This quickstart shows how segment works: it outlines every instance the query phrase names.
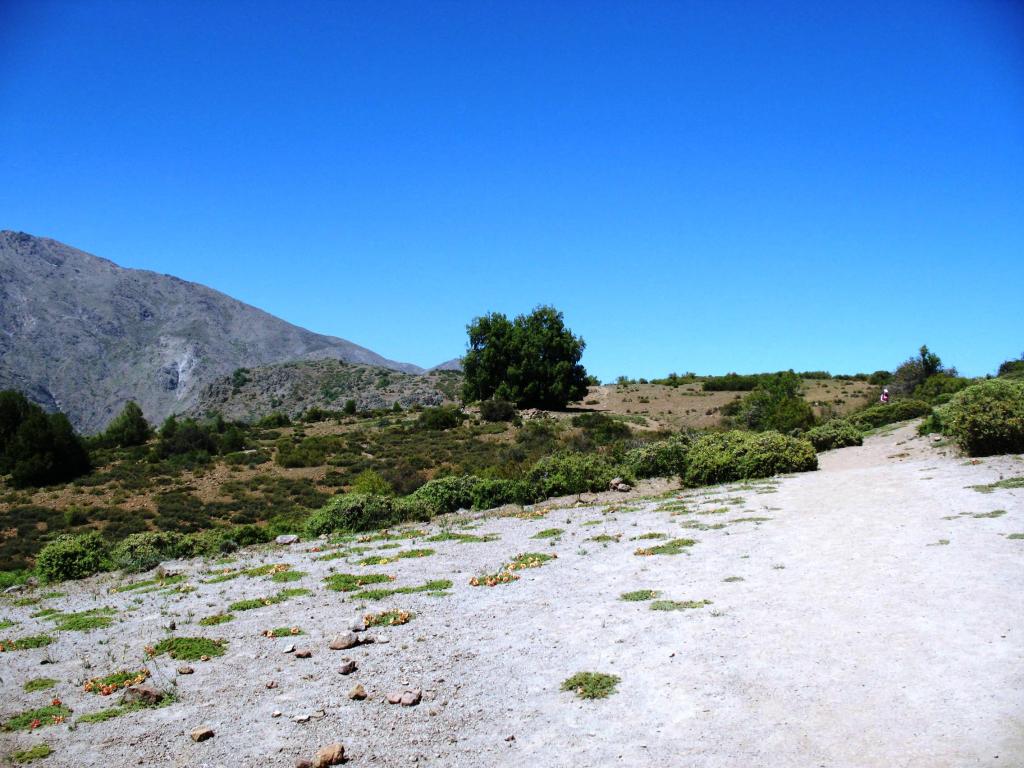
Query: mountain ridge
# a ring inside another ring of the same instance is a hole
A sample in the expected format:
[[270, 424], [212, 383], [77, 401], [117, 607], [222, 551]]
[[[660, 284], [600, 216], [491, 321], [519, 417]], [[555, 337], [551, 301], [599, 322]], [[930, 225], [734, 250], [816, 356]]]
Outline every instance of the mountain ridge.
[[64, 411], [78, 429], [88, 432], [100, 431], [128, 400], [136, 400], [152, 422], [191, 408], [203, 387], [239, 368], [304, 360], [333, 359], [415, 374], [426, 372], [420, 366], [394, 361], [350, 341], [309, 331], [207, 286], [151, 271], [131, 269], [52, 239], [0, 229], [0, 389], [16, 388], [46, 409]]

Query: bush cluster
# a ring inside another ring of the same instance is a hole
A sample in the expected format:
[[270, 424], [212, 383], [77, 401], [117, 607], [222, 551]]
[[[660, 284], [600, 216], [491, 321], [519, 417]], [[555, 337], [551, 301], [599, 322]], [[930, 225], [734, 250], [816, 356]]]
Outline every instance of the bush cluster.
[[708, 434], [695, 440], [689, 449], [684, 482], [690, 486], [709, 485], [745, 479], [768, 477], [782, 473], [817, 470], [817, 457], [813, 446], [808, 441], [783, 435], [776, 432], [755, 433], [734, 430], [728, 432]]
[[540, 498], [607, 490], [613, 477], [620, 476], [628, 482], [633, 482], [634, 478], [622, 467], [618, 466], [608, 457], [602, 454], [564, 452], [542, 458], [533, 465], [527, 474], [526, 479], [536, 490]]
[[422, 521], [429, 520], [431, 515], [429, 507], [421, 501], [412, 497], [399, 498], [352, 493], [335, 496], [322, 508], [312, 514], [306, 522], [305, 531], [308, 536], [317, 536], [338, 531], [365, 531], [388, 527], [410, 521]]
[[1024, 381], [994, 379], [968, 387], [954, 396], [944, 410], [943, 425], [945, 430], [968, 455], [977, 456], [1024, 452]]
[[813, 426], [815, 419], [811, 406], [801, 396], [802, 379], [796, 374], [790, 371], [767, 375], [761, 375], [757, 386], [738, 405], [736, 417], [738, 422], [749, 429], [757, 431], [775, 430], [782, 432], [788, 432]]
[[933, 409], [929, 403], [919, 400], [905, 399], [903, 400], [895, 400], [888, 404], [877, 404], [860, 411], [849, 417], [849, 421], [862, 431], [910, 419], [929, 415]]
[[422, 429], [431, 430], [445, 430], [457, 427], [461, 424], [465, 416], [457, 407], [451, 406], [428, 407], [419, 413], [417, 420], [417, 426]]
[[842, 419], [833, 419], [821, 425], [808, 430], [803, 437], [811, 442], [817, 452], [851, 446], [858, 446], [862, 444], [863, 438], [861, 431], [849, 421]]
[[692, 441], [690, 435], [680, 434], [661, 441], [652, 442], [629, 450], [623, 460], [623, 465], [629, 473], [638, 478], [682, 476], [685, 471], [687, 455]]
[[64, 534], [57, 537], [43, 548], [39, 553], [36, 560], [36, 567], [40, 575], [51, 581], [85, 578], [101, 571], [109, 570], [109, 545], [97, 531], [78, 535]]
[[485, 421], [490, 422], [505, 422], [512, 421], [517, 415], [515, 404], [505, 400], [491, 398], [481, 401], [479, 405], [481, 418]]

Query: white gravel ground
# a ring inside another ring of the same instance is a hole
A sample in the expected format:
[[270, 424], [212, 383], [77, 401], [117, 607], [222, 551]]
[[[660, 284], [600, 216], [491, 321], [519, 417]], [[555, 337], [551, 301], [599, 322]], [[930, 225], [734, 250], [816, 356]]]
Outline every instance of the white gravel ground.
[[[552, 508], [540, 519], [488, 516], [455, 531], [498, 534], [491, 543], [400, 541], [401, 549], [372, 550], [386, 556], [413, 547], [433, 547], [436, 555], [370, 567], [343, 560], [318, 561], [310, 543], [245, 552], [229, 568], [281, 562], [309, 573], [299, 582], [277, 585], [264, 576], [204, 585], [214, 564], [198, 561], [176, 564], [196, 590], [187, 594], [109, 592], [129, 579], [108, 575], [58, 587], [67, 595], [22, 608], [5, 599], [0, 616], [17, 622], [0, 639], [51, 632], [58, 640], [47, 648], [0, 653], [0, 721], [58, 697], [75, 712], [65, 724], [0, 735], [0, 763], [12, 752], [44, 741], [55, 749], [43, 766], [290, 766], [328, 742], [342, 741], [353, 765], [521, 766], [882, 767], [1023, 766], [1024, 758], [1024, 541], [1007, 537], [1024, 531], [1024, 488], [981, 493], [968, 487], [1024, 474], [1022, 456], [967, 461], [902, 428], [853, 448], [822, 455], [820, 471], [766, 482], [685, 492], [629, 504]], [[95, 724], [75, 724], [75, 718], [117, 703], [81, 690], [86, 679], [146, 664], [177, 701]], [[332, 572], [392, 574], [397, 586], [414, 586], [428, 579], [452, 579], [449, 597], [407, 593], [368, 603], [323, 588], [322, 578]], [[180, 677], [167, 657], [147, 660], [143, 648], [164, 638], [173, 619], [178, 635], [226, 638], [227, 653]], [[326, 644], [357, 615], [386, 609], [410, 609], [416, 617], [404, 626], [366, 632], [379, 641], [347, 651], [329, 651]], [[110, 605], [119, 611], [111, 628], [54, 634], [51, 621], [30, 615], [47, 606], [69, 611]], [[557, 553], [557, 559], [497, 587], [471, 587], [469, 579], [527, 551]], [[230, 623], [204, 628], [195, 622], [239, 600], [298, 586], [314, 590], [311, 595], [240, 613]], [[622, 678], [616, 693], [604, 700], [579, 701], [559, 684], [578, 671], [608, 672]], [[706, 607], [673, 612], [651, 611], [648, 602], [621, 602], [620, 592], [656, 589], [664, 599], [712, 601]], [[635, 549], [661, 542], [630, 539], [652, 531], [698, 541], [683, 555], [636, 556]], [[307, 660], [280, 651], [288, 641], [259, 636], [264, 629], [296, 625], [306, 631], [295, 643], [313, 652]], [[423, 703], [408, 708], [386, 704], [386, 692], [422, 687]], [[42, 675], [60, 681], [51, 691], [24, 693], [23, 682]], [[194, 744], [188, 733], [199, 724], [214, 728], [215, 738]], [[359, 669], [348, 677], [337, 673], [343, 655], [356, 659]], [[367, 701], [351, 701], [346, 694], [357, 682], [366, 686]], [[556, 540], [530, 539], [538, 530], [565, 528]], [[588, 541], [598, 534], [622, 534], [618, 543]], [[973, 517], [1001, 509], [1002, 517]]]

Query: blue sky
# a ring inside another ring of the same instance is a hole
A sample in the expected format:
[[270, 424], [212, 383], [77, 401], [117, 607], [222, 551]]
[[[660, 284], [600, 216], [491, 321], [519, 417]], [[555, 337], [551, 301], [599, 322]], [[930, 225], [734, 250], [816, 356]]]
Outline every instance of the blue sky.
[[568, 325], [588, 342], [583, 363], [601, 378], [797, 368], [852, 372], [894, 367], [925, 342], [962, 372], [981, 375], [1024, 350], [1024, 6], [1013, 2], [798, 3], [776, 2], [400, 3], [0, 2], [0, 227], [50, 236], [127, 266], [157, 270], [206, 284], [312, 330], [345, 337], [392, 358], [430, 366], [462, 353], [467, 321], [489, 310], [517, 314], [547, 302], [564, 311]]

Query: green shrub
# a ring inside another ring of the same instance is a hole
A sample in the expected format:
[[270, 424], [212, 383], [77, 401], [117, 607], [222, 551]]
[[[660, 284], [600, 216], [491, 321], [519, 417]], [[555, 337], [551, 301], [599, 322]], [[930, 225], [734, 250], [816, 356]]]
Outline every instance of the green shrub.
[[536, 490], [527, 482], [522, 480], [496, 479], [487, 478], [479, 480], [474, 486], [472, 492], [472, 509], [490, 509], [508, 504], [517, 504], [522, 505], [532, 503], [538, 500]]
[[155, 456], [161, 459], [165, 459], [172, 456], [179, 456], [204, 453], [210, 455], [217, 453], [217, 442], [212, 429], [190, 418], [179, 420], [174, 416], [170, 416], [165, 420], [159, 432], [159, 438], [154, 448]]
[[273, 412], [263, 417], [256, 422], [255, 427], [262, 429], [273, 429], [290, 426], [292, 421], [285, 413]]
[[628, 425], [622, 421], [601, 413], [583, 413], [572, 418], [572, 426], [582, 429], [585, 435], [589, 440], [598, 445], [607, 445], [618, 441], [627, 440], [632, 437], [632, 432]]
[[458, 427], [466, 416], [459, 409], [453, 406], [440, 406], [423, 409], [417, 419], [417, 426], [421, 429], [440, 431]]
[[36, 559], [37, 571], [48, 580], [55, 581], [84, 578], [109, 568], [109, 555], [107, 543], [97, 531], [84, 534], [62, 534], [42, 548]]
[[964, 378], [943, 373], [939, 373], [929, 377], [914, 390], [913, 398], [933, 403], [940, 397], [953, 395], [974, 383], [972, 379]]
[[649, 443], [630, 450], [626, 453], [623, 463], [628, 472], [638, 478], [681, 476], [685, 471], [686, 457], [692, 441], [689, 435], [680, 434], [672, 436], [666, 440]]
[[369, 495], [378, 495], [387, 496], [393, 494], [393, 490], [390, 484], [379, 474], [370, 468], [357, 475], [352, 484], [352, 492]]
[[910, 399], [900, 399], [887, 404], [879, 404], [871, 406], [850, 416], [849, 421], [860, 429], [866, 430], [931, 414], [932, 406], [928, 403], [923, 401]]
[[1024, 452], [1024, 381], [994, 379], [974, 385], [956, 394], [945, 408], [945, 430], [968, 455], [977, 456]]
[[775, 432], [753, 433], [733, 430], [729, 432], [709, 434], [694, 441], [688, 454], [684, 482], [690, 486], [709, 485], [745, 479], [768, 477], [782, 473], [813, 470], [817, 468], [817, 459], [813, 446], [806, 440], [785, 436]]
[[1024, 358], [1020, 359], [1004, 361], [998, 368], [997, 376], [1004, 378], [1019, 379], [1024, 379]]
[[461, 508], [468, 509], [473, 505], [473, 496], [476, 486], [481, 482], [480, 478], [470, 475], [439, 477], [428, 482], [419, 488], [409, 497], [425, 504], [430, 510], [433, 515], [445, 514], [453, 512]]
[[634, 479], [628, 471], [615, 465], [606, 456], [599, 454], [561, 453], [542, 458], [533, 465], [527, 474], [527, 480], [537, 491], [540, 498], [607, 490], [612, 479], [618, 475], [631, 483]]
[[354, 493], [335, 496], [322, 508], [312, 514], [306, 524], [306, 535], [313, 537], [338, 531], [367, 531], [391, 526], [411, 520], [430, 520], [431, 510], [422, 500], [409, 497], [396, 499], [391, 497], [375, 496]]
[[789, 432], [799, 429], [806, 429], [814, 425], [814, 414], [810, 404], [805, 401], [801, 395], [802, 379], [794, 373], [790, 371], [762, 376], [755, 389], [740, 402], [737, 411], [737, 419], [743, 426], [756, 431], [776, 430], [782, 432]]
[[515, 417], [517, 413], [516, 408], [514, 404], [505, 400], [497, 399], [488, 399], [480, 402], [480, 413], [483, 420], [490, 422], [505, 422], [512, 421]]
[[143, 532], [129, 535], [115, 546], [111, 554], [111, 563], [113, 567], [129, 572], [137, 572], [148, 571], [164, 561], [192, 555], [192, 547], [184, 535], [172, 532]]
[[863, 438], [859, 429], [848, 421], [841, 419], [833, 419], [804, 433], [803, 437], [811, 442], [817, 452], [844, 447], [862, 445]]
[[888, 384], [892, 379], [892, 373], [886, 370], [878, 370], [871, 374], [867, 379], [868, 383], [877, 386], [882, 386]]

